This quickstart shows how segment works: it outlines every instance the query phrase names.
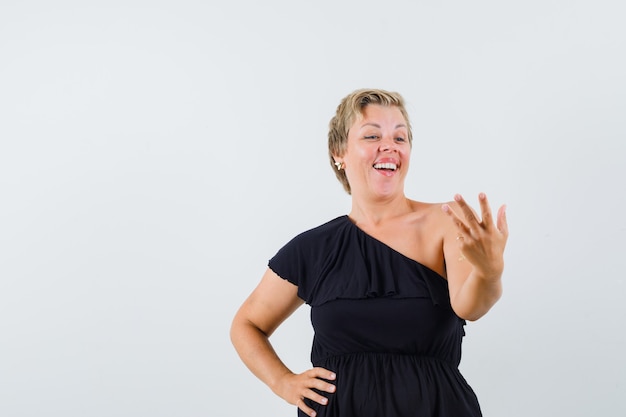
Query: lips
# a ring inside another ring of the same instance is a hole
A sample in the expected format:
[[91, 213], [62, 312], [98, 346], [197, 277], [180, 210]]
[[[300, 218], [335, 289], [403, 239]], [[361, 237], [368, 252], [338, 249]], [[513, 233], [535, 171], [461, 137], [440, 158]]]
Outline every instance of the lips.
[[400, 166], [399, 161], [397, 158], [387, 156], [376, 159], [372, 167], [380, 172], [386, 172], [390, 173], [398, 170]]
[[374, 168], [378, 170], [388, 170], [393, 171], [397, 170], [398, 167], [396, 163], [390, 162], [381, 162], [373, 164], [373, 168]]

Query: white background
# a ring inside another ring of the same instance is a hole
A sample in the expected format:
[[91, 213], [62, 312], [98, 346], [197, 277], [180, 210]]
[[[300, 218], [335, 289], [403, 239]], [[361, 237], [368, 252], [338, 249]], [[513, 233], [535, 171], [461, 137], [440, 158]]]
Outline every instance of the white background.
[[[329, 167], [326, 154], [326, 126], [341, 98], [358, 87], [379, 87], [403, 93], [415, 131], [412, 164], [406, 187], [408, 196], [423, 201], [447, 201], [458, 191], [475, 203], [478, 191], [486, 191], [494, 206], [507, 203], [511, 234], [506, 256], [505, 295], [486, 317], [467, 326], [461, 370], [479, 396], [485, 416], [626, 416], [626, 312], [624, 191], [626, 123], [626, 7], [622, 1], [309, 1], [177, 1], [37, 2], [1, 0], [0, 19], [0, 416], [33, 416], [295, 416], [295, 409], [276, 397], [241, 364], [230, 344], [228, 332], [232, 315], [263, 274], [268, 259], [295, 234], [349, 211], [350, 202]], [[299, 372], [308, 366], [311, 331], [305, 306], [278, 331], [272, 341], [288, 365]]]

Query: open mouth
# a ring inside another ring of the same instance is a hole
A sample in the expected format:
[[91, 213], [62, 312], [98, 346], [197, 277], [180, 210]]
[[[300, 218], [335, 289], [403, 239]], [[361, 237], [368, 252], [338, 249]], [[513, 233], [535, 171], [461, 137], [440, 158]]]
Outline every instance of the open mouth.
[[373, 168], [378, 170], [391, 171], [396, 171], [398, 168], [397, 164], [388, 162], [384, 163], [378, 163], [373, 165]]

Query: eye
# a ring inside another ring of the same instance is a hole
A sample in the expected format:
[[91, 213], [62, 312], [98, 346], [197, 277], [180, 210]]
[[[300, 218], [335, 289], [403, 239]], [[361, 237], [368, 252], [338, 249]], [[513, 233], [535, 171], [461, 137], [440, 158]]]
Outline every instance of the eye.
[[367, 135], [369, 136], [364, 136], [364, 139], [369, 140], [375, 140], [379, 138], [377, 135]]
[[406, 140], [406, 139], [402, 137], [398, 137], [394, 139], [398, 142], [405, 142]]

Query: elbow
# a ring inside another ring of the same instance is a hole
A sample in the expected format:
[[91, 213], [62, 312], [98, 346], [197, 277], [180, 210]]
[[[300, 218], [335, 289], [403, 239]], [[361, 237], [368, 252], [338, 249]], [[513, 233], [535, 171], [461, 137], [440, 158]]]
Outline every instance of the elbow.
[[456, 315], [461, 319], [471, 322], [477, 321], [485, 315], [486, 315], [490, 308], [490, 306], [486, 308], [478, 308], [478, 307], [471, 309], [463, 309], [461, 308], [457, 309], [453, 308]]
[[478, 320], [484, 316], [488, 311], [489, 310], [482, 312], [476, 312], [478, 311], [461, 314], [457, 313], [457, 316], [460, 318], [470, 322], [474, 322]]
[[235, 317], [231, 323], [229, 334], [230, 340], [232, 344], [236, 349], [237, 347], [237, 342], [239, 338], [240, 330], [239, 324], [236, 317]]
[[239, 351], [240, 346], [242, 342], [246, 339], [246, 335], [249, 331], [249, 320], [245, 319], [239, 311], [233, 319], [231, 323], [229, 334], [231, 342], [235, 349]]
[[472, 322], [476, 321], [486, 315], [502, 296], [502, 290], [500, 286], [498, 289], [485, 296], [478, 299], [470, 300], [453, 300], [457, 302], [452, 302], [452, 309], [459, 318]]
[[230, 340], [235, 349], [240, 353], [242, 349], [252, 340], [257, 340], [258, 338], [268, 340], [270, 334], [262, 329], [249, 319], [237, 314], [231, 324], [229, 335], [230, 336]]

